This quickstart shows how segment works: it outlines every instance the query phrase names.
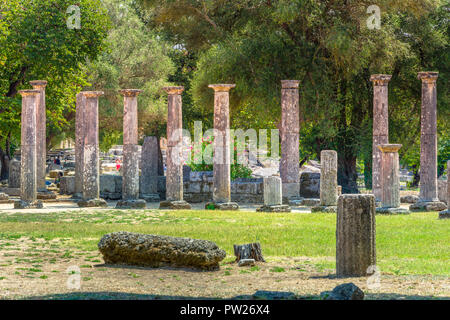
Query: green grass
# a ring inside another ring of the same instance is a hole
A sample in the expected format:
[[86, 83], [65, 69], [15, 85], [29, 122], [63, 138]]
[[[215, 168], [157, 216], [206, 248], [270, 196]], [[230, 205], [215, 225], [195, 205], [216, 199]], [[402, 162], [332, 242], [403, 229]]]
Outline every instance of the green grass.
[[[336, 218], [335, 214], [318, 213], [314, 214], [300, 213], [271, 213], [216, 211], [163, 211], [153, 210], [123, 211], [109, 210], [88, 213], [81, 211], [50, 213], [28, 213], [0, 214], [0, 239], [12, 241], [24, 236], [35, 239], [39, 238], [49, 240], [57, 238], [61, 239], [61, 246], [68, 250], [63, 254], [64, 259], [73, 257], [69, 249], [96, 251], [99, 239], [106, 233], [117, 231], [126, 231], [187, 237], [214, 241], [230, 255], [233, 255], [233, 245], [260, 241], [265, 257], [302, 256], [311, 257], [314, 264], [322, 269], [335, 269], [335, 232]], [[376, 216], [377, 239], [377, 264], [383, 273], [400, 274], [417, 274], [450, 275], [450, 224], [448, 220], [439, 220], [435, 213], [415, 213], [403, 216]], [[7, 254], [6, 249], [12, 245], [4, 243], [0, 248], [0, 253]]]

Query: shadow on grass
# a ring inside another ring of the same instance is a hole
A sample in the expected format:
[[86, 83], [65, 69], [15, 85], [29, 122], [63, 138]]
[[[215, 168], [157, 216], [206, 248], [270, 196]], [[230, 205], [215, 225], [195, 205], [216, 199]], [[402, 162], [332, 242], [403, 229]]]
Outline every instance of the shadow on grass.
[[154, 269], [163, 270], [169, 270], [191, 272], [195, 273], [210, 272], [214, 272], [221, 271], [220, 268], [210, 270], [204, 269], [206, 270], [184, 267], [179, 267], [161, 266], [157, 266], [153, 267], [128, 265], [118, 264], [97, 264], [92, 267], [97, 268], [105, 268], [120, 269], [141, 270], [156, 270]]

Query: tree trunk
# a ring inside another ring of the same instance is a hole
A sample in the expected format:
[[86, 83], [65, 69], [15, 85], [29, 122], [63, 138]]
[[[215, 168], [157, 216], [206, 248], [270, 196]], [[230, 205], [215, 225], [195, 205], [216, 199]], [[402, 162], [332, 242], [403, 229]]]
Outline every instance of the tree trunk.
[[365, 188], [368, 189], [372, 189], [372, 163], [371, 159], [366, 158], [365, 160], [364, 158], [364, 176]]
[[243, 259], [253, 259], [257, 261], [265, 262], [264, 257], [263, 259], [260, 243], [249, 243], [251, 244], [238, 245], [234, 245], [234, 253], [236, 257], [236, 262], [237, 262]]
[[413, 165], [412, 168], [413, 174], [413, 181], [412, 181], [410, 186], [411, 188], [415, 188], [419, 186], [420, 178], [419, 170], [417, 169], [417, 165]]
[[342, 193], [359, 193], [357, 186], [357, 175], [356, 160], [357, 160], [356, 156], [349, 155], [341, 152], [339, 152], [338, 157], [338, 184], [342, 186]]
[[160, 136], [156, 136], [158, 140], [157, 147], [158, 145], [158, 176], [164, 176], [164, 173], [163, 158], [160, 143], [161, 143], [161, 139]]

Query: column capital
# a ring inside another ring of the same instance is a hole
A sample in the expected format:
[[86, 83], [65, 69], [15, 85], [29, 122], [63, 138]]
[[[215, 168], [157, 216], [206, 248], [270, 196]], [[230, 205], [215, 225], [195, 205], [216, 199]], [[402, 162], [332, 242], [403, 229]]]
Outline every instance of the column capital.
[[423, 81], [421, 82], [431, 83], [435, 83], [437, 80], [439, 73], [440, 72], [433, 72], [427, 71], [429, 72], [419, 72], [418, 75], [418, 79], [421, 80]]
[[161, 88], [168, 93], [170, 95], [181, 95], [184, 90], [184, 86], [170, 86], [166, 87]]
[[142, 90], [138, 89], [122, 89], [118, 91], [121, 94], [125, 97], [135, 97], [142, 93]]
[[281, 80], [282, 89], [297, 89], [299, 86], [300, 81], [298, 80]]
[[102, 91], [82, 91], [81, 94], [82, 94], [87, 98], [97, 98], [102, 95], [104, 95], [104, 92]]
[[213, 89], [216, 92], [229, 92], [233, 87], [234, 89], [236, 85], [234, 84], [212, 84], [208, 85], [208, 87]]
[[403, 146], [400, 144], [382, 144], [377, 146], [383, 153], [393, 153], [398, 152], [398, 150]]
[[47, 81], [45, 80], [32, 80], [34, 81], [30, 81], [30, 85], [33, 86], [34, 89], [45, 88], [47, 85]]
[[374, 74], [370, 76], [370, 81], [372, 81], [375, 86], [384, 86], [388, 85], [389, 81], [391, 80], [392, 76], [387, 74]]
[[32, 89], [29, 89], [25, 90], [20, 90], [19, 93], [20, 94], [23, 96], [30, 96], [37, 95], [41, 93], [40, 90]]

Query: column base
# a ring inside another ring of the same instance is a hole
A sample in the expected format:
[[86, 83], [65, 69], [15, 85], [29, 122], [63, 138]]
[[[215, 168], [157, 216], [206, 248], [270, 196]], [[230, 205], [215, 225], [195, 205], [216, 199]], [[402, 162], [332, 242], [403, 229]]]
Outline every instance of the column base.
[[449, 219], [450, 217], [450, 207], [449, 209], [439, 212], [439, 219]]
[[21, 200], [16, 200], [14, 203], [14, 209], [42, 209], [43, 207], [43, 203], [39, 200], [32, 202], [25, 201]]
[[322, 206], [318, 205], [320, 206], [315, 206], [311, 208], [311, 212], [318, 212], [333, 213], [337, 213], [337, 206]]
[[165, 200], [167, 201], [162, 201], [161, 200], [159, 209], [163, 209], [180, 210], [189, 210], [191, 209], [191, 205], [187, 202], [183, 200], [175, 201]]
[[77, 203], [80, 208], [89, 207], [106, 207], [108, 206], [106, 201], [104, 199], [98, 198], [96, 199], [82, 199], [77, 202]]
[[160, 198], [159, 194], [143, 194], [139, 197], [147, 202], [160, 202]]
[[419, 201], [416, 203], [411, 205], [409, 208], [412, 211], [441, 211], [446, 209], [447, 207], [445, 203], [438, 201]]
[[57, 198], [57, 194], [51, 191], [47, 190], [43, 191], [38, 191], [37, 194], [37, 199], [44, 200], [55, 199]]
[[122, 200], [118, 201], [115, 207], [117, 209], [145, 209], [146, 207], [146, 201], [141, 199], [134, 199], [132, 200]]
[[291, 207], [287, 205], [265, 205], [258, 208], [255, 210], [258, 212], [291, 212]]
[[411, 213], [408, 209], [404, 208], [399, 208], [401, 207], [396, 208], [390, 207], [377, 207], [376, 210], [376, 214], [396, 215], [399, 214], [409, 214]]
[[209, 202], [205, 204], [205, 209], [210, 210], [217, 210], [232, 211], [239, 210], [239, 206], [237, 203], [233, 202], [223, 202], [219, 203], [213, 202]]

